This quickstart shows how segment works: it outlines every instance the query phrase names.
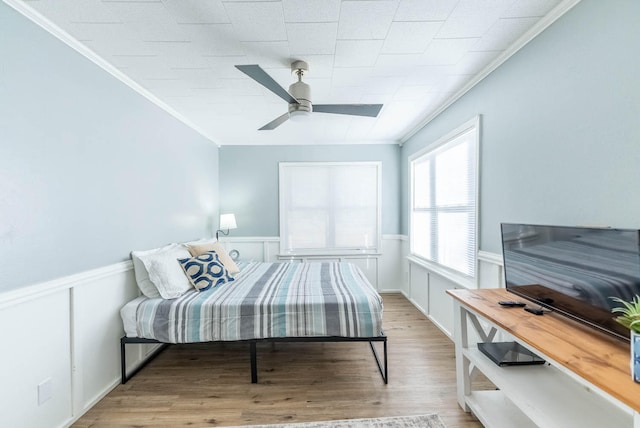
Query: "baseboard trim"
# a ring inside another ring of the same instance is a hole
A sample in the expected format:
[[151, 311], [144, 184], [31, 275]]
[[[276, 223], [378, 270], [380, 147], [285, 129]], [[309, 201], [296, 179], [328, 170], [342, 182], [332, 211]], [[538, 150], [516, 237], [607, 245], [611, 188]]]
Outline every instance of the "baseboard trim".
[[405, 297], [407, 297], [403, 290], [399, 289], [385, 289], [383, 290], [378, 290], [378, 293], [381, 294], [401, 294]]
[[79, 411], [78, 414], [74, 415], [61, 425], [59, 426], [62, 428], [66, 428], [72, 425], [83, 416], [100, 401], [105, 397], [121, 383], [120, 378], [116, 378], [113, 382], [108, 385], [98, 394], [85, 405], [82, 410]]

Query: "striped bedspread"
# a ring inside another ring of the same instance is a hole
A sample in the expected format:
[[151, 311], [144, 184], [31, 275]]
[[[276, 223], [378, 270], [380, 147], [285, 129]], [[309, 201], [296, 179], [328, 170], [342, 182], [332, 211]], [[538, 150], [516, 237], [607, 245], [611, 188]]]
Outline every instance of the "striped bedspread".
[[382, 299], [358, 267], [349, 263], [271, 263], [253, 262], [240, 264], [241, 272], [235, 276], [235, 281], [203, 292], [191, 291], [179, 298], [171, 300], [157, 298], [144, 300], [138, 305], [136, 319], [138, 337], [153, 339], [168, 343], [185, 343], [215, 341], [229, 341], [264, 338], [313, 336], [376, 337], [382, 334]]

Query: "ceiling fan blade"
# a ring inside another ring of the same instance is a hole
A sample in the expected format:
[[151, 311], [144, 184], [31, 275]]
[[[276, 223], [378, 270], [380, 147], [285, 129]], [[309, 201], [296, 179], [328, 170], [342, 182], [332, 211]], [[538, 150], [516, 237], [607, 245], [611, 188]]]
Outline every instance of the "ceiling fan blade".
[[362, 116], [375, 117], [376, 118], [384, 104], [313, 104], [313, 112], [317, 112], [339, 114]]
[[289, 103], [300, 103], [293, 97], [281, 86], [258, 65], [236, 65], [235, 67], [283, 99]]
[[276, 128], [287, 120], [289, 119], [289, 113], [285, 113], [262, 127], [258, 129], [261, 130], [272, 130]]

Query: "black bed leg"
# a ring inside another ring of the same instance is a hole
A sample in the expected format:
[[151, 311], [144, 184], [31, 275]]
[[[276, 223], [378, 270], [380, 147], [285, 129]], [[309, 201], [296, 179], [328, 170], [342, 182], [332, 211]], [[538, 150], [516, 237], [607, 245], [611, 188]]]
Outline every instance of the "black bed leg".
[[[125, 384], [156, 357], [169, 346], [169, 344], [155, 341], [155, 340], [136, 338], [128, 338], [125, 336], [120, 339], [121, 347], [121, 383]], [[127, 343], [134, 344], [148, 344], [161, 345], [150, 354], [135, 368], [127, 375], [126, 353], [125, 346]]]
[[385, 384], [388, 384], [387, 359], [387, 342], [386, 337], [383, 341], [383, 346], [384, 360], [382, 363], [380, 360], [377, 352], [373, 344], [373, 341], [369, 341], [370, 348], [374, 356], [375, 361]]
[[388, 375], [387, 356], [387, 340], [384, 340], [384, 365], [384, 380], [385, 384], [388, 384]]
[[250, 349], [251, 371], [251, 383], [257, 383], [257, 368], [256, 341], [250, 341]]
[[124, 338], [121, 338], [121, 383], [124, 384], [128, 381], [126, 374], [126, 360], [125, 343]]

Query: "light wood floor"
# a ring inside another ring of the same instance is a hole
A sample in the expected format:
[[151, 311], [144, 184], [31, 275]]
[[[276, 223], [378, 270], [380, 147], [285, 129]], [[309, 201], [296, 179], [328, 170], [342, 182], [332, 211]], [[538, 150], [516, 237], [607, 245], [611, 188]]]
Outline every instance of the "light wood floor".
[[72, 426], [77, 427], [212, 427], [272, 423], [295, 422], [438, 413], [448, 428], [469, 428], [483, 426], [459, 408], [456, 398], [454, 344], [400, 294], [384, 294], [384, 324], [388, 338], [389, 354], [389, 385], [383, 383], [367, 343], [287, 343], [258, 345], [258, 384], [250, 384], [248, 345], [216, 343], [171, 346], [126, 384], [117, 387]]

